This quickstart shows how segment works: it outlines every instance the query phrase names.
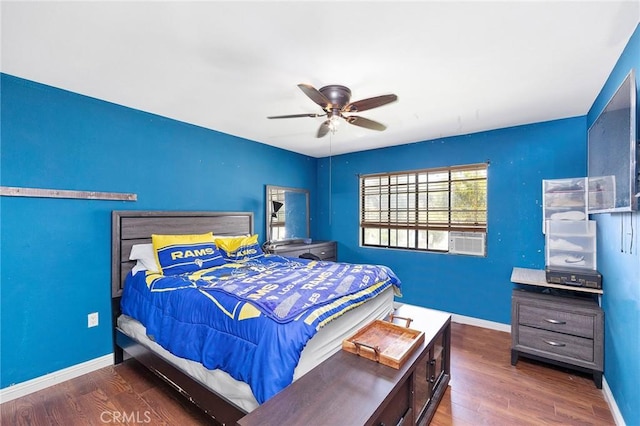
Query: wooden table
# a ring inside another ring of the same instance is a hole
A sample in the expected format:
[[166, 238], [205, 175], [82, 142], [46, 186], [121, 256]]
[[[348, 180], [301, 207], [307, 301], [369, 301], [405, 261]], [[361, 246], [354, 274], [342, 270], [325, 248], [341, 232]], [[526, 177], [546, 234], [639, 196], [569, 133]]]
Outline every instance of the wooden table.
[[396, 316], [413, 318], [410, 328], [424, 331], [425, 339], [398, 370], [343, 350], [339, 351], [259, 407], [238, 421], [241, 426], [345, 424], [349, 425], [398, 424], [401, 420], [408, 424], [425, 424], [431, 419], [447, 387], [450, 376], [450, 314], [409, 305], [403, 305], [394, 312]]

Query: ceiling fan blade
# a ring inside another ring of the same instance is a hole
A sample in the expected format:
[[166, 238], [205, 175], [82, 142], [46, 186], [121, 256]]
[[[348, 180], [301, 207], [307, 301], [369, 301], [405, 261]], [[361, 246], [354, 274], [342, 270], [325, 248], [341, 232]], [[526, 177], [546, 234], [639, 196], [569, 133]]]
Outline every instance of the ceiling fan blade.
[[329, 99], [319, 91], [312, 86], [307, 84], [298, 84], [298, 86], [308, 97], [325, 110], [329, 110], [331, 106]]
[[326, 120], [326, 121], [322, 123], [318, 129], [317, 136], [317, 138], [320, 138], [325, 136], [330, 130], [330, 120]]
[[397, 95], [393, 94], [387, 94], [389, 95], [384, 95], [365, 99], [353, 102], [345, 106], [342, 111], [345, 112], [359, 112], [382, 106], [389, 103], [394, 102], [398, 99]]
[[326, 114], [305, 113], [301, 114], [284, 115], [278, 116], [270, 116], [266, 118], [271, 119], [292, 118], [303, 117], [310, 117], [314, 118], [316, 117], [325, 116]]
[[365, 128], [378, 131], [382, 131], [386, 129], [386, 126], [378, 122], [372, 120], [357, 116], [351, 116], [347, 117], [344, 117], [347, 122], [354, 125]]

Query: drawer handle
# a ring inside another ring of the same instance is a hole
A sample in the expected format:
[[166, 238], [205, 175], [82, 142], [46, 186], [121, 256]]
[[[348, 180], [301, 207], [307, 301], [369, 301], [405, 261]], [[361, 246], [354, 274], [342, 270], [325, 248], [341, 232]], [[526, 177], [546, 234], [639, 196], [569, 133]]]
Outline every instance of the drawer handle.
[[546, 343], [551, 346], [558, 347], [565, 347], [566, 345], [566, 344], [558, 342], [550, 341], [546, 340], [542, 340]]
[[566, 321], [557, 320], [553, 319], [545, 319], [545, 321], [552, 324], [561, 325], [566, 324]]

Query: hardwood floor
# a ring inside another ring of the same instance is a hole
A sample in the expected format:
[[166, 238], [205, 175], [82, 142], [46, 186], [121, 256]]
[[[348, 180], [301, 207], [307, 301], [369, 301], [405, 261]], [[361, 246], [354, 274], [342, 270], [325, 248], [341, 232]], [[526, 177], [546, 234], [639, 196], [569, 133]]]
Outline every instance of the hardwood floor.
[[[574, 425], [615, 425], [614, 421], [601, 390], [597, 390], [590, 376], [521, 358], [516, 367], [510, 365], [510, 334], [461, 324], [452, 324], [452, 380], [431, 424], [435, 426], [446, 425], [532, 425], [551, 424]], [[105, 368], [0, 405], [0, 425], [103, 425], [136, 424], [184, 426], [213, 424], [205, 415], [157, 378], [134, 361], [128, 361], [117, 366]]]
[[432, 421], [431, 425], [534, 425], [551, 424], [574, 425], [615, 425], [611, 412], [601, 390], [596, 388], [590, 375], [521, 358], [515, 367], [510, 365], [511, 334], [467, 325], [452, 324], [452, 352], [451, 356], [452, 372], [450, 385]]

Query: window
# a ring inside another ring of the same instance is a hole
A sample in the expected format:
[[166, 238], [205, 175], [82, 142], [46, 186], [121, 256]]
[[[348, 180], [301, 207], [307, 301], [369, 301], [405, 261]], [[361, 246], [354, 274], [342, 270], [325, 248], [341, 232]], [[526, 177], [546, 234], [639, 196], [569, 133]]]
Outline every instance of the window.
[[449, 252], [449, 232], [465, 232], [457, 235], [485, 235], [487, 226], [487, 164], [477, 164], [433, 169], [366, 175], [360, 176], [360, 215], [361, 243], [365, 246], [371, 246], [431, 251]]

